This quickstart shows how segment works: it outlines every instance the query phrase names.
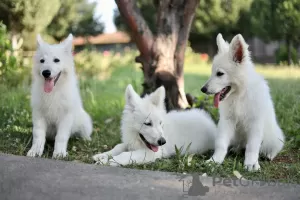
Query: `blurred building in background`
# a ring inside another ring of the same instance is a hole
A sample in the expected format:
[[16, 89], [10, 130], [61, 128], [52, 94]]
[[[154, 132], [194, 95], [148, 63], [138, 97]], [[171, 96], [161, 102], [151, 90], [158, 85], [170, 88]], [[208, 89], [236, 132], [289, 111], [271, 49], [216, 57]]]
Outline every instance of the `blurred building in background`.
[[128, 34], [124, 32], [115, 32], [113, 33], [108, 33], [100, 34], [95, 36], [79, 37], [75, 37], [73, 41], [74, 48], [74, 52], [77, 53], [85, 49], [87, 49], [102, 52], [107, 51], [111, 51], [117, 53], [117, 52], [121, 53], [122, 52], [126, 49], [135, 49], [136, 47], [129, 34]]

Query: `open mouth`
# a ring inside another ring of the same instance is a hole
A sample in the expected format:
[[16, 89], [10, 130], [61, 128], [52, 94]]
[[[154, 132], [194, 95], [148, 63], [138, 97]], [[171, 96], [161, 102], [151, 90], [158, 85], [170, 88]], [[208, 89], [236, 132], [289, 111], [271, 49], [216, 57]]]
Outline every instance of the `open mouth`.
[[61, 74], [61, 72], [59, 72], [57, 76], [52, 78], [45, 78], [44, 89], [44, 90], [46, 93], [50, 93], [53, 89], [56, 84], [56, 83], [58, 80]]
[[148, 142], [141, 133], [140, 135], [139, 133], [140, 137], [147, 147], [154, 152], [157, 152], [158, 150], [158, 146], [153, 145]]
[[231, 90], [231, 86], [226, 86], [228, 87], [223, 88], [220, 92], [215, 94], [214, 99], [214, 105], [217, 109], [219, 105], [220, 100], [221, 101], [224, 100], [226, 96], [229, 92]]

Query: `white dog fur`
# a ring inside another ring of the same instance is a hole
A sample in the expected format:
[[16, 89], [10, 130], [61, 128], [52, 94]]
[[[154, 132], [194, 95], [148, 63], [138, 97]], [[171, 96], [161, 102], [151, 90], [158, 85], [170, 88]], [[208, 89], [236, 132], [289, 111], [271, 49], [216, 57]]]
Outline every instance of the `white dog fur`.
[[[174, 111], [166, 113], [164, 102], [165, 96], [165, 88], [161, 87], [151, 94], [142, 98], [135, 92], [130, 84], [126, 90], [125, 94], [126, 104], [124, 109], [121, 123], [122, 143], [115, 146], [112, 150], [93, 156], [94, 160], [102, 164], [108, 164], [112, 166], [125, 165], [133, 163], [139, 164], [153, 162], [158, 158], [166, 158], [175, 154], [175, 144], [178, 149], [182, 148], [182, 153], [185, 153], [189, 145], [188, 153], [201, 153], [214, 148], [214, 141], [216, 130], [216, 125], [208, 114], [202, 110]], [[142, 137], [149, 143], [147, 146]]]
[[[227, 153], [229, 145], [232, 145], [246, 149], [244, 165], [248, 171], [261, 169], [258, 160], [260, 152], [266, 156], [271, 160], [280, 152], [284, 145], [284, 135], [277, 122], [273, 104], [267, 83], [255, 70], [254, 65], [251, 60], [247, 45], [242, 35], [236, 35], [229, 44], [224, 40], [221, 34], [218, 34], [217, 38], [218, 54], [214, 57], [211, 77], [201, 90], [208, 94], [215, 94], [215, 105], [219, 107], [220, 119], [218, 125], [218, 137], [216, 138], [215, 151], [212, 157], [209, 161], [213, 161], [217, 163], [222, 163]], [[226, 91], [228, 85], [231, 87], [230, 92]], [[220, 101], [221, 96], [224, 96], [224, 99]]]
[[[70, 135], [78, 134], [84, 139], [89, 140], [92, 132], [92, 121], [90, 117], [84, 110], [81, 99], [76, 77], [72, 52], [72, 42], [73, 36], [70, 34], [66, 40], [59, 44], [50, 45], [43, 41], [39, 34], [37, 40], [38, 45], [36, 53], [34, 57], [34, 64], [32, 72], [33, 79], [31, 95], [31, 100], [33, 127], [33, 139], [31, 149], [28, 151], [27, 156], [40, 156], [43, 154], [46, 137], [47, 136], [54, 138], [55, 136], [55, 143], [53, 155], [54, 158], [67, 156], [67, 146]], [[44, 70], [48, 70], [50, 76], [46, 79], [43, 75], [47, 75]]]

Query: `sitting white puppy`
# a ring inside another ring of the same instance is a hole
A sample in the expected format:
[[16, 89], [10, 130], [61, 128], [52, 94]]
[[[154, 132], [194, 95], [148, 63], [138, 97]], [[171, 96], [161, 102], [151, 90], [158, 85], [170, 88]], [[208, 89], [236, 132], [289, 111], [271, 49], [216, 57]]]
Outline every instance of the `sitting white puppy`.
[[277, 122], [276, 116], [269, 88], [266, 81], [255, 71], [255, 67], [251, 59], [248, 47], [243, 37], [239, 34], [234, 37], [230, 44], [225, 41], [220, 33], [217, 37], [218, 54], [214, 57], [211, 76], [205, 85], [200, 89], [207, 94], [214, 94], [214, 103], [216, 107], [219, 107], [220, 119], [218, 123], [218, 134], [215, 145], [215, 152], [210, 160], [219, 164], [223, 162], [228, 150], [228, 146], [246, 148], [244, 164], [245, 168], [250, 171], [255, 170], [259, 170], [260, 166], [258, 160], [260, 152], [271, 160], [281, 151], [284, 145], [285, 138], [283, 133]]
[[46, 137], [46, 136], [55, 137], [55, 143], [53, 155], [54, 158], [67, 156], [67, 146], [70, 135], [77, 133], [85, 139], [90, 140], [90, 136], [92, 132], [92, 121], [90, 117], [85, 111], [82, 104], [76, 77], [72, 52], [72, 35], [70, 34], [66, 40], [59, 44], [52, 45], [45, 43], [38, 34], [37, 40], [38, 46], [37, 51], [34, 57], [34, 64], [32, 72], [33, 80], [31, 95], [31, 100], [33, 127], [33, 140], [31, 149], [28, 151], [27, 156], [41, 156], [43, 153]]
[[134, 91], [130, 84], [126, 90], [125, 96], [126, 100], [125, 108], [123, 112], [121, 128], [122, 136], [122, 143], [117, 145], [110, 151], [93, 156], [94, 160], [102, 164], [108, 164], [112, 166], [121, 165], [127, 165], [133, 163], [139, 164], [153, 162], [158, 158], [167, 158], [175, 154], [175, 145], [179, 148], [183, 148], [182, 154], [188, 149], [188, 153], [202, 153], [208, 150], [214, 149], [214, 143], [216, 131], [216, 125], [208, 114], [202, 110], [195, 109], [184, 111], [174, 111], [166, 113], [164, 102], [165, 96], [165, 88], [161, 87], [151, 94], [142, 98]]

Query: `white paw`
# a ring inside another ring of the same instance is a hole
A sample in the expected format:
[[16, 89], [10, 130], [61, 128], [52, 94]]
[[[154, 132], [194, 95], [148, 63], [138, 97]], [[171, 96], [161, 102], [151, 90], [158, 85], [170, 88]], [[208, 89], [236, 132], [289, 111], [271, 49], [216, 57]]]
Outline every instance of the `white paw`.
[[260, 169], [260, 166], [258, 162], [258, 153], [248, 152], [246, 151], [245, 155], [244, 168], [249, 171], [256, 171]]
[[213, 157], [212, 157], [205, 162], [207, 163], [211, 163], [222, 164], [222, 160], [221, 159], [217, 159]]
[[56, 159], [61, 158], [65, 158], [68, 154], [65, 150], [54, 150], [52, 158]]
[[277, 154], [273, 152], [271, 153], [266, 154], [266, 157], [270, 160], [272, 161], [275, 157], [276, 155]]
[[212, 158], [211, 158], [207, 160], [206, 159], [206, 163], [210, 163], [214, 162]]
[[33, 157], [38, 156], [39, 158], [42, 154], [42, 152], [37, 151], [33, 149], [31, 149], [27, 152], [27, 156], [29, 157]]
[[97, 154], [93, 156], [93, 160], [97, 162], [97, 164], [103, 164], [101, 165], [106, 164], [107, 164], [109, 157], [109, 155], [104, 153], [100, 153], [102, 154]]
[[110, 160], [109, 158], [108, 164], [111, 166], [122, 166], [120, 165], [124, 166], [128, 165], [132, 163], [131, 157], [131, 153], [125, 152], [121, 154], [113, 157]]
[[38, 157], [42, 156], [44, 148], [44, 145], [33, 145], [29, 151], [27, 152], [27, 156], [32, 157], [38, 156]]
[[260, 170], [260, 166], [257, 160], [254, 164], [250, 164], [248, 163], [246, 164], [245, 162], [244, 167], [247, 171], [256, 171]]
[[117, 162], [113, 159], [109, 159], [108, 163], [110, 167], [111, 166], [116, 167], [121, 166], [121, 164]]
[[268, 154], [264, 155], [270, 160], [274, 160], [273, 159], [271, 155], [272, 154]]

